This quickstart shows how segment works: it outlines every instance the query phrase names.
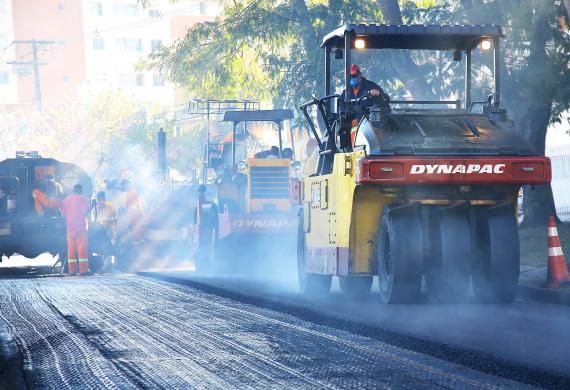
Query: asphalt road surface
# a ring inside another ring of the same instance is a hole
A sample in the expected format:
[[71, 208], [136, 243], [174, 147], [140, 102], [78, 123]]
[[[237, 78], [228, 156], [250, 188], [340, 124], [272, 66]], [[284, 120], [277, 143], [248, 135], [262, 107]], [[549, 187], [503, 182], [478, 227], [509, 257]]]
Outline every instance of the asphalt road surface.
[[294, 308], [289, 312], [242, 301], [197, 287], [177, 285], [138, 276], [82, 277], [0, 280], [0, 320], [14, 340], [20, 355], [22, 380], [6, 383], [31, 388], [167, 388], [225, 388], [403, 388], [420, 389], [443, 388], [526, 388], [530, 386], [502, 376], [493, 375], [462, 365], [393, 344], [381, 337], [369, 337], [338, 326], [326, 326], [302, 317]]
[[520, 379], [530, 371], [521, 372], [521, 368], [531, 368], [538, 372], [553, 372], [562, 376], [570, 376], [570, 306], [542, 304], [517, 300], [513, 304], [499, 305], [470, 303], [441, 305], [429, 304], [426, 297], [423, 303], [415, 305], [383, 305], [380, 301], [376, 279], [372, 295], [356, 300], [343, 296], [333, 282], [333, 292], [326, 297], [309, 299], [298, 292], [296, 280], [291, 277], [275, 278], [271, 280], [231, 277], [200, 277], [192, 272], [153, 272], [146, 275], [188, 285], [236, 300], [285, 312], [295, 311], [296, 315], [318, 323], [340, 328], [383, 340], [420, 352], [437, 356], [492, 373]]

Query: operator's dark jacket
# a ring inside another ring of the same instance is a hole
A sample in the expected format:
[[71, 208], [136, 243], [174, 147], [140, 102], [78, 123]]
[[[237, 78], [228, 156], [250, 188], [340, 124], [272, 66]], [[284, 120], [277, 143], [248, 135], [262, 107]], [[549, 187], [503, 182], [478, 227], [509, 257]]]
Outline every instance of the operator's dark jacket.
[[[359, 98], [374, 89], [378, 89], [382, 95], [384, 92], [380, 86], [373, 82], [363, 77], [362, 76], [360, 88], [356, 97], [353, 93], [352, 88], [348, 88], [349, 99], [354, 99]], [[377, 103], [377, 98], [371, 98], [373, 99], [368, 99], [362, 102], [360, 105], [363, 108], [367, 108], [372, 106]], [[346, 91], [343, 91], [341, 95], [340, 104], [340, 112], [344, 111], [344, 106], [342, 103], [345, 99], [345, 95]]]
[[[341, 147], [351, 146], [352, 145], [350, 137], [351, 121], [355, 119], [360, 120], [364, 114], [365, 111], [372, 106], [378, 105], [380, 97], [372, 97], [374, 98], [366, 99], [359, 104], [358, 103], [357, 111], [348, 116], [348, 120], [344, 125], [337, 130], [340, 140]], [[361, 79], [361, 84], [357, 96], [355, 96], [351, 88], [348, 89], [349, 99], [354, 99], [359, 98], [374, 89], [379, 90], [381, 95], [384, 94], [382, 88], [375, 83], [363, 77]], [[346, 91], [343, 91], [339, 103], [338, 112], [344, 116], [345, 111], [345, 107], [344, 103]]]

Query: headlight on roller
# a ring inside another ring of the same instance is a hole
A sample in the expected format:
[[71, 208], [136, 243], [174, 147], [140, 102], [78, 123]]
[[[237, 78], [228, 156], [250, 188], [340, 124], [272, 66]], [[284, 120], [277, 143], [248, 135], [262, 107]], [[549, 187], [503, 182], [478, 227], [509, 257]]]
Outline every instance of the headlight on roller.
[[237, 169], [240, 171], [245, 171], [247, 169], [248, 165], [245, 161], [239, 161], [237, 164]]
[[292, 169], [296, 171], [298, 171], [302, 169], [302, 165], [301, 162], [297, 161], [293, 161], [291, 164]]

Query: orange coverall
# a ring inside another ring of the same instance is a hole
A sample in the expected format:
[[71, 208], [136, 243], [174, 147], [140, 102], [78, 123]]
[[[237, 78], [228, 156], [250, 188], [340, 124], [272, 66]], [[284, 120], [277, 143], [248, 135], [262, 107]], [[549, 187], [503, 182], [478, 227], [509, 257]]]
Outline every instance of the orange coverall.
[[110, 237], [112, 237], [117, 229], [117, 215], [115, 210], [113, 206], [109, 201], [103, 202], [97, 202], [97, 217], [96, 222], [100, 223], [106, 230]]
[[87, 273], [89, 269], [88, 264], [88, 246], [87, 223], [87, 215], [90, 209], [89, 202], [84, 196], [76, 194], [72, 194], [63, 201], [63, 205], [61, 211], [66, 220], [67, 228], [68, 256], [68, 265], [70, 274], [77, 273], [77, 261], [79, 264], [79, 273]]
[[33, 189], [32, 193], [34, 200], [34, 204], [37, 215], [44, 215], [46, 209], [57, 209], [60, 205], [60, 201], [56, 198], [50, 198], [42, 191], [38, 189]]
[[129, 223], [128, 225], [132, 240], [136, 241], [140, 241], [142, 238], [143, 211], [138, 194], [132, 187], [126, 192], [126, 200], [125, 204], [127, 211], [127, 215]]

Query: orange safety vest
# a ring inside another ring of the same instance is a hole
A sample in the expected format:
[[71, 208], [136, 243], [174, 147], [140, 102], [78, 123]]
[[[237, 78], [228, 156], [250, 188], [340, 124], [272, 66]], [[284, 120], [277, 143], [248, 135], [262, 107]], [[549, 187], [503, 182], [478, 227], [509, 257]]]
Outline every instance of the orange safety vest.
[[357, 130], [359, 122], [357, 119], [353, 119], [351, 125], [351, 143], [354, 148], [355, 144], [355, 139], [357, 134]]
[[116, 227], [117, 221], [117, 215], [114, 208], [110, 202], [106, 201], [102, 205], [97, 203], [97, 217], [96, 222], [98, 222], [102, 225], [108, 230], [114, 231]]
[[34, 200], [34, 204], [37, 215], [44, 215], [46, 209], [58, 209], [61, 205], [61, 201], [56, 198], [50, 198], [42, 191], [38, 189], [33, 189], [32, 193]]
[[48, 198], [46, 194], [42, 191], [38, 189], [33, 189], [32, 193], [34, 200], [34, 204], [36, 212], [39, 215], [44, 215], [45, 211], [45, 210], [48, 206]]
[[221, 145], [218, 146], [218, 149], [219, 153], [223, 153], [223, 150], [226, 143], [230, 143], [233, 142], [234, 138], [233, 137], [233, 131], [230, 131], [229, 133], [224, 136], [221, 142]]

